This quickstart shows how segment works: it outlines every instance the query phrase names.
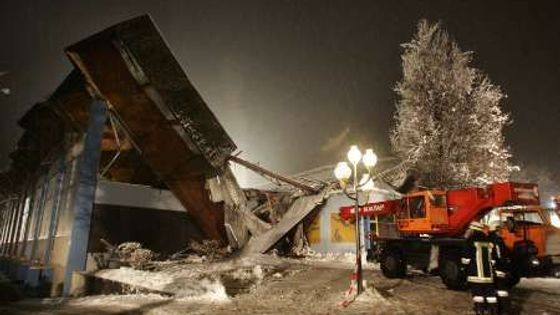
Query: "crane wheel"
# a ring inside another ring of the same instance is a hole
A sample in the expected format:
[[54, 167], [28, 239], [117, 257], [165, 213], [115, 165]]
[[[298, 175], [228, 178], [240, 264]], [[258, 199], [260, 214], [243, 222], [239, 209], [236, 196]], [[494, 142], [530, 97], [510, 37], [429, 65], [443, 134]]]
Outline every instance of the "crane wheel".
[[509, 275], [507, 285], [511, 288], [512, 288], [517, 285], [520, 281], [520, 276], [518, 274], [514, 273], [513, 273]]
[[388, 248], [383, 251], [380, 258], [380, 262], [381, 270], [384, 276], [388, 278], [403, 278], [406, 274], [406, 264], [403, 255], [400, 250], [393, 248]]
[[454, 290], [465, 290], [467, 287], [466, 279], [466, 275], [460, 263], [457, 259], [445, 258], [439, 260], [439, 271], [441, 280], [445, 284], [447, 288]]

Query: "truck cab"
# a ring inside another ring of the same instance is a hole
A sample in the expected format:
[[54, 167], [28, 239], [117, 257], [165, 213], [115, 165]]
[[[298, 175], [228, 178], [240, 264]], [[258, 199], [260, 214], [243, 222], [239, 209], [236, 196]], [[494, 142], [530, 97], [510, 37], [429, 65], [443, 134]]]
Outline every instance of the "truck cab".
[[412, 193], [401, 199], [397, 215], [397, 226], [399, 231], [404, 234], [431, 233], [445, 232], [448, 225], [448, 213], [446, 199], [446, 193], [442, 191], [426, 190]]
[[499, 225], [498, 232], [504, 241], [516, 270], [517, 275], [532, 276], [540, 275], [547, 270], [552, 270], [556, 272], [554, 266], [560, 262], [560, 230], [555, 227], [551, 224], [549, 216], [543, 208], [539, 206], [527, 206], [496, 208], [485, 217], [485, 221], [491, 224], [495, 224]]

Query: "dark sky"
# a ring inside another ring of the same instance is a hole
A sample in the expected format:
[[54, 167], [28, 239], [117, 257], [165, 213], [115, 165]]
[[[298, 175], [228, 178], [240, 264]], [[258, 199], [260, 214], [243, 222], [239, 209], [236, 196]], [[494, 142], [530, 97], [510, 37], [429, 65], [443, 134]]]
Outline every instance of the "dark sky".
[[20, 132], [15, 122], [32, 104], [45, 98], [58, 86], [72, 67], [63, 53], [64, 47], [115, 23], [143, 13], [151, 13], [189, 77], [247, 158], [287, 174], [335, 162], [343, 157], [350, 142], [372, 145], [379, 155], [386, 156], [390, 153], [388, 138], [395, 103], [394, 84], [401, 77], [400, 44], [410, 39], [420, 18], [440, 20], [463, 49], [475, 51], [475, 65], [485, 71], [508, 95], [505, 106], [516, 122], [507, 131], [507, 140], [520, 163], [557, 172], [560, 168], [560, 25], [558, 1], [330, 1], [21, 1], [5, 1], [0, 2], [0, 71], [9, 71], [10, 75], [0, 78], [0, 82], [14, 90], [10, 97], [0, 97], [0, 165], [7, 164], [7, 153], [12, 150]]

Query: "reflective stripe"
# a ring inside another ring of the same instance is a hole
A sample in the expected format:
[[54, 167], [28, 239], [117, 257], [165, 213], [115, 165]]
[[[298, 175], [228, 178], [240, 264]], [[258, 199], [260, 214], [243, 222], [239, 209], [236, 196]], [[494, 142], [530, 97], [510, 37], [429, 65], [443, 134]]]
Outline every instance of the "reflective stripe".
[[503, 278], [506, 277], [506, 273], [498, 270], [496, 270], [496, 276], [499, 277]]
[[491, 304], [496, 303], [497, 303], [497, 298], [495, 297], [486, 297], [486, 301]]
[[469, 264], [471, 259], [467, 258], [461, 258], [461, 263], [466, 265]]
[[492, 283], [493, 281], [493, 279], [489, 277], [487, 278], [484, 277], [468, 276], [467, 279], [468, 282], [477, 283]]
[[473, 243], [476, 250], [476, 270], [478, 278], [489, 278], [492, 280], [493, 276], [491, 258], [492, 257], [493, 243], [478, 241]]
[[509, 295], [508, 291], [502, 290], [498, 290], [497, 293], [498, 296], [501, 297], [508, 297]]
[[473, 299], [473, 302], [479, 303], [483, 303], [484, 301], [484, 297], [480, 296], [475, 296], [471, 299]]

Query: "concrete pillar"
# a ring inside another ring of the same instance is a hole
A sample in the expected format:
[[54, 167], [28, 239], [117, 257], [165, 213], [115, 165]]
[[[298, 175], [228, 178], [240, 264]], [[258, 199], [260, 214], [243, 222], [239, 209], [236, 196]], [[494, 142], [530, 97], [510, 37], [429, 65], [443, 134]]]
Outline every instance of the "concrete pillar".
[[91, 220], [96, 189], [99, 160], [101, 153], [100, 147], [103, 136], [104, 127], [107, 116], [107, 111], [105, 103], [98, 99], [93, 99], [90, 106], [88, 127], [84, 143], [84, 148], [80, 158], [77, 173], [78, 186], [76, 192], [75, 201], [73, 205], [73, 213], [74, 217], [72, 227], [67, 262], [65, 270], [63, 295], [68, 295], [71, 287], [72, 276], [75, 271], [81, 271], [85, 269]]

